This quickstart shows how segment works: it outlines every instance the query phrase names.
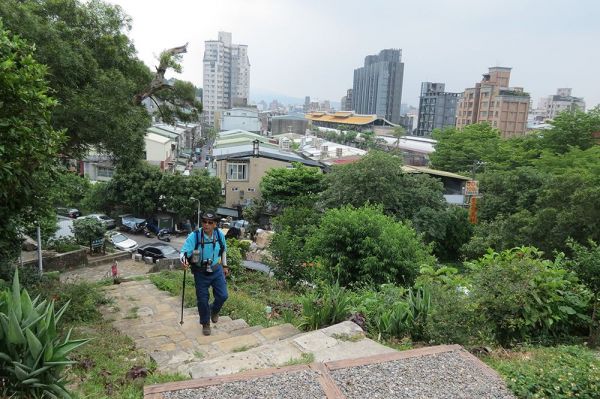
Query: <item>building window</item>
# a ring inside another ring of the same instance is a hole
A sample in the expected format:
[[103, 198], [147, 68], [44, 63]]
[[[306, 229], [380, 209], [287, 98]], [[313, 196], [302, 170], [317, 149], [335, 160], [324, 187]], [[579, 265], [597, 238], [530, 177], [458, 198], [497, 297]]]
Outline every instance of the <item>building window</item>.
[[112, 168], [98, 167], [97, 170], [97, 176], [99, 177], [103, 177], [112, 178], [114, 172]]
[[228, 163], [227, 170], [227, 178], [232, 181], [244, 181], [248, 180], [248, 163]]

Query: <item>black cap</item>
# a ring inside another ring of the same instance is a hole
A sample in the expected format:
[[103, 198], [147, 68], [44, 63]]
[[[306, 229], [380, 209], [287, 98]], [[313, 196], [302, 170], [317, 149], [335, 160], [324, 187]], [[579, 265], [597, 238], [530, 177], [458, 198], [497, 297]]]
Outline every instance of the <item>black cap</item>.
[[217, 216], [213, 212], [209, 211], [202, 213], [202, 220], [208, 220], [217, 221], [219, 220]]

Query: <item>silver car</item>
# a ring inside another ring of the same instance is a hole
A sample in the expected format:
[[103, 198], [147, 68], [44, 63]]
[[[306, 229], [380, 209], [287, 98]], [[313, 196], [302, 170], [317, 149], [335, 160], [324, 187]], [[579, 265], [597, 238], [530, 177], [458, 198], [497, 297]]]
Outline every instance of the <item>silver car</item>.
[[78, 217], [77, 219], [92, 218], [93, 218], [99, 221], [104, 225], [106, 229], [112, 229], [116, 227], [116, 224], [115, 220], [104, 214], [98, 213]]
[[116, 232], [109, 235], [107, 240], [112, 243], [116, 248], [123, 251], [132, 252], [132, 253], [136, 251], [138, 247], [138, 243], [125, 235], [121, 233]]

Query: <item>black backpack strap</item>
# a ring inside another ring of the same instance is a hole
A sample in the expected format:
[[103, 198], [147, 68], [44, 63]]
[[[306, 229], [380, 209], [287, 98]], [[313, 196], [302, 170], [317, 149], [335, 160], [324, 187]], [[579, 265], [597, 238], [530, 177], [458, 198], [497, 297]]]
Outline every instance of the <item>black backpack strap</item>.
[[197, 250], [199, 245], [200, 245], [199, 235], [199, 231], [201, 230], [196, 230], [196, 241], [195, 250]]
[[223, 254], [225, 250], [224, 244], [222, 240], [222, 232], [217, 228], [216, 230], [218, 242], [219, 242], [220, 249], [219, 252], [219, 256], [220, 258]]

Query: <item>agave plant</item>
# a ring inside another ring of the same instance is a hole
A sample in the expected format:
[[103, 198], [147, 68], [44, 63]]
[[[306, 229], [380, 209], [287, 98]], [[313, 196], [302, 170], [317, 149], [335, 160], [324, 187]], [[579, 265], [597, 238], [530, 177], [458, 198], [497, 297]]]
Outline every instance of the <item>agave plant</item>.
[[65, 388], [63, 373], [65, 367], [73, 363], [66, 357], [70, 352], [89, 341], [88, 339], [70, 340], [71, 330], [63, 340], [59, 335], [57, 325], [69, 303], [56, 312], [54, 308], [54, 301], [41, 301], [39, 296], [32, 301], [26, 289], [21, 289], [18, 276], [16, 269], [11, 288], [0, 291], [0, 380], [4, 380], [0, 387], [0, 396], [5, 397], [46, 398], [72, 398]]

